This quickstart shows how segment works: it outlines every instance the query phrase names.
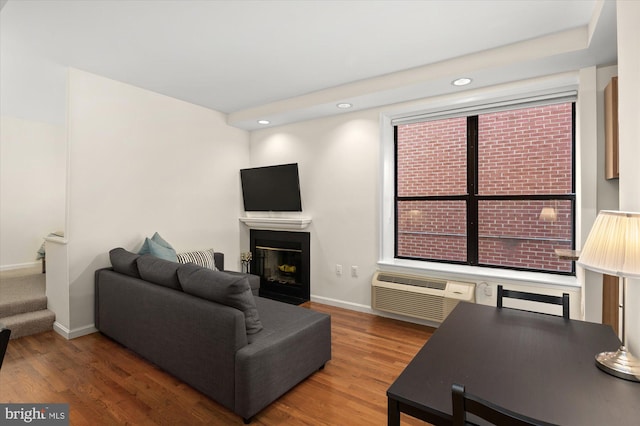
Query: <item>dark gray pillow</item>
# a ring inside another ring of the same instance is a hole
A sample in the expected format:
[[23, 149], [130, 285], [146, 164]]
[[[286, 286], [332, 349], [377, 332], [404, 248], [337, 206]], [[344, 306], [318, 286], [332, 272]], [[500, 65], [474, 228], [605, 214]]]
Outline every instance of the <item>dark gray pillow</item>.
[[140, 278], [140, 276], [136, 261], [139, 255], [128, 251], [123, 248], [116, 248], [109, 251], [110, 260], [114, 271], [133, 277]]
[[254, 334], [262, 330], [262, 326], [247, 276], [234, 276], [221, 271], [216, 271], [193, 264], [183, 264], [178, 271], [178, 277], [184, 292], [196, 296], [238, 309], [244, 313], [246, 330], [247, 334]]
[[136, 261], [141, 278], [145, 280], [159, 285], [178, 290], [182, 290], [177, 274], [177, 271], [181, 264], [159, 258], [149, 254], [139, 256], [139, 257]]

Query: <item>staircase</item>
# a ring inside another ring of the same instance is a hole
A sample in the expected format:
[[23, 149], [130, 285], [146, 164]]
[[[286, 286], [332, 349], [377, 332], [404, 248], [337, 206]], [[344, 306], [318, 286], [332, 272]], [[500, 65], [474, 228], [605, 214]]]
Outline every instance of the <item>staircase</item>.
[[40, 268], [29, 268], [20, 270], [4, 271], [0, 273], [0, 322], [7, 328], [11, 330], [11, 339], [17, 338], [46, 331], [52, 330], [55, 314], [47, 309], [47, 298], [45, 292], [45, 274], [41, 273]]

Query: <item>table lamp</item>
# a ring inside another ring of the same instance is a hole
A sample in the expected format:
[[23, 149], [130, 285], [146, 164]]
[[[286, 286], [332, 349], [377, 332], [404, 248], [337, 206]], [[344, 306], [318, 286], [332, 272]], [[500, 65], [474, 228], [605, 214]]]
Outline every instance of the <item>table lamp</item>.
[[577, 264], [587, 269], [606, 274], [623, 278], [621, 313], [621, 347], [615, 352], [604, 352], [596, 355], [596, 365], [602, 370], [612, 375], [629, 380], [640, 382], [640, 360], [631, 354], [625, 346], [625, 310], [627, 278], [640, 278], [640, 213], [636, 213], [612, 211], [601, 211], [598, 215], [586, 241], [583, 247]]

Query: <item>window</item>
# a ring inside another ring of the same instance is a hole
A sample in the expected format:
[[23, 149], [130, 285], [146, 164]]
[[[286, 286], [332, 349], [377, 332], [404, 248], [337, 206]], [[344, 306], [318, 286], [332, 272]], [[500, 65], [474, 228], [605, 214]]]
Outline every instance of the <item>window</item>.
[[559, 259], [554, 249], [574, 249], [575, 197], [574, 149], [575, 109], [573, 101], [486, 112], [475, 115], [431, 120], [408, 120], [395, 126], [395, 258], [403, 258], [574, 275], [574, 262]]

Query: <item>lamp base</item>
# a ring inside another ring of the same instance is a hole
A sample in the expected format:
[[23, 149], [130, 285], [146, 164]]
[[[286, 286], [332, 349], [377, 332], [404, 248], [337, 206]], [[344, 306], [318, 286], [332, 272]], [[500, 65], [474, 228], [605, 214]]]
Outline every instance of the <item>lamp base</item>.
[[609, 374], [624, 379], [637, 382], [640, 382], [640, 360], [627, 351], [626, 346], [622, 346], [615, 352], [605, 352], [601, 353], [596, 356], [596, 363], [597, 367]]

